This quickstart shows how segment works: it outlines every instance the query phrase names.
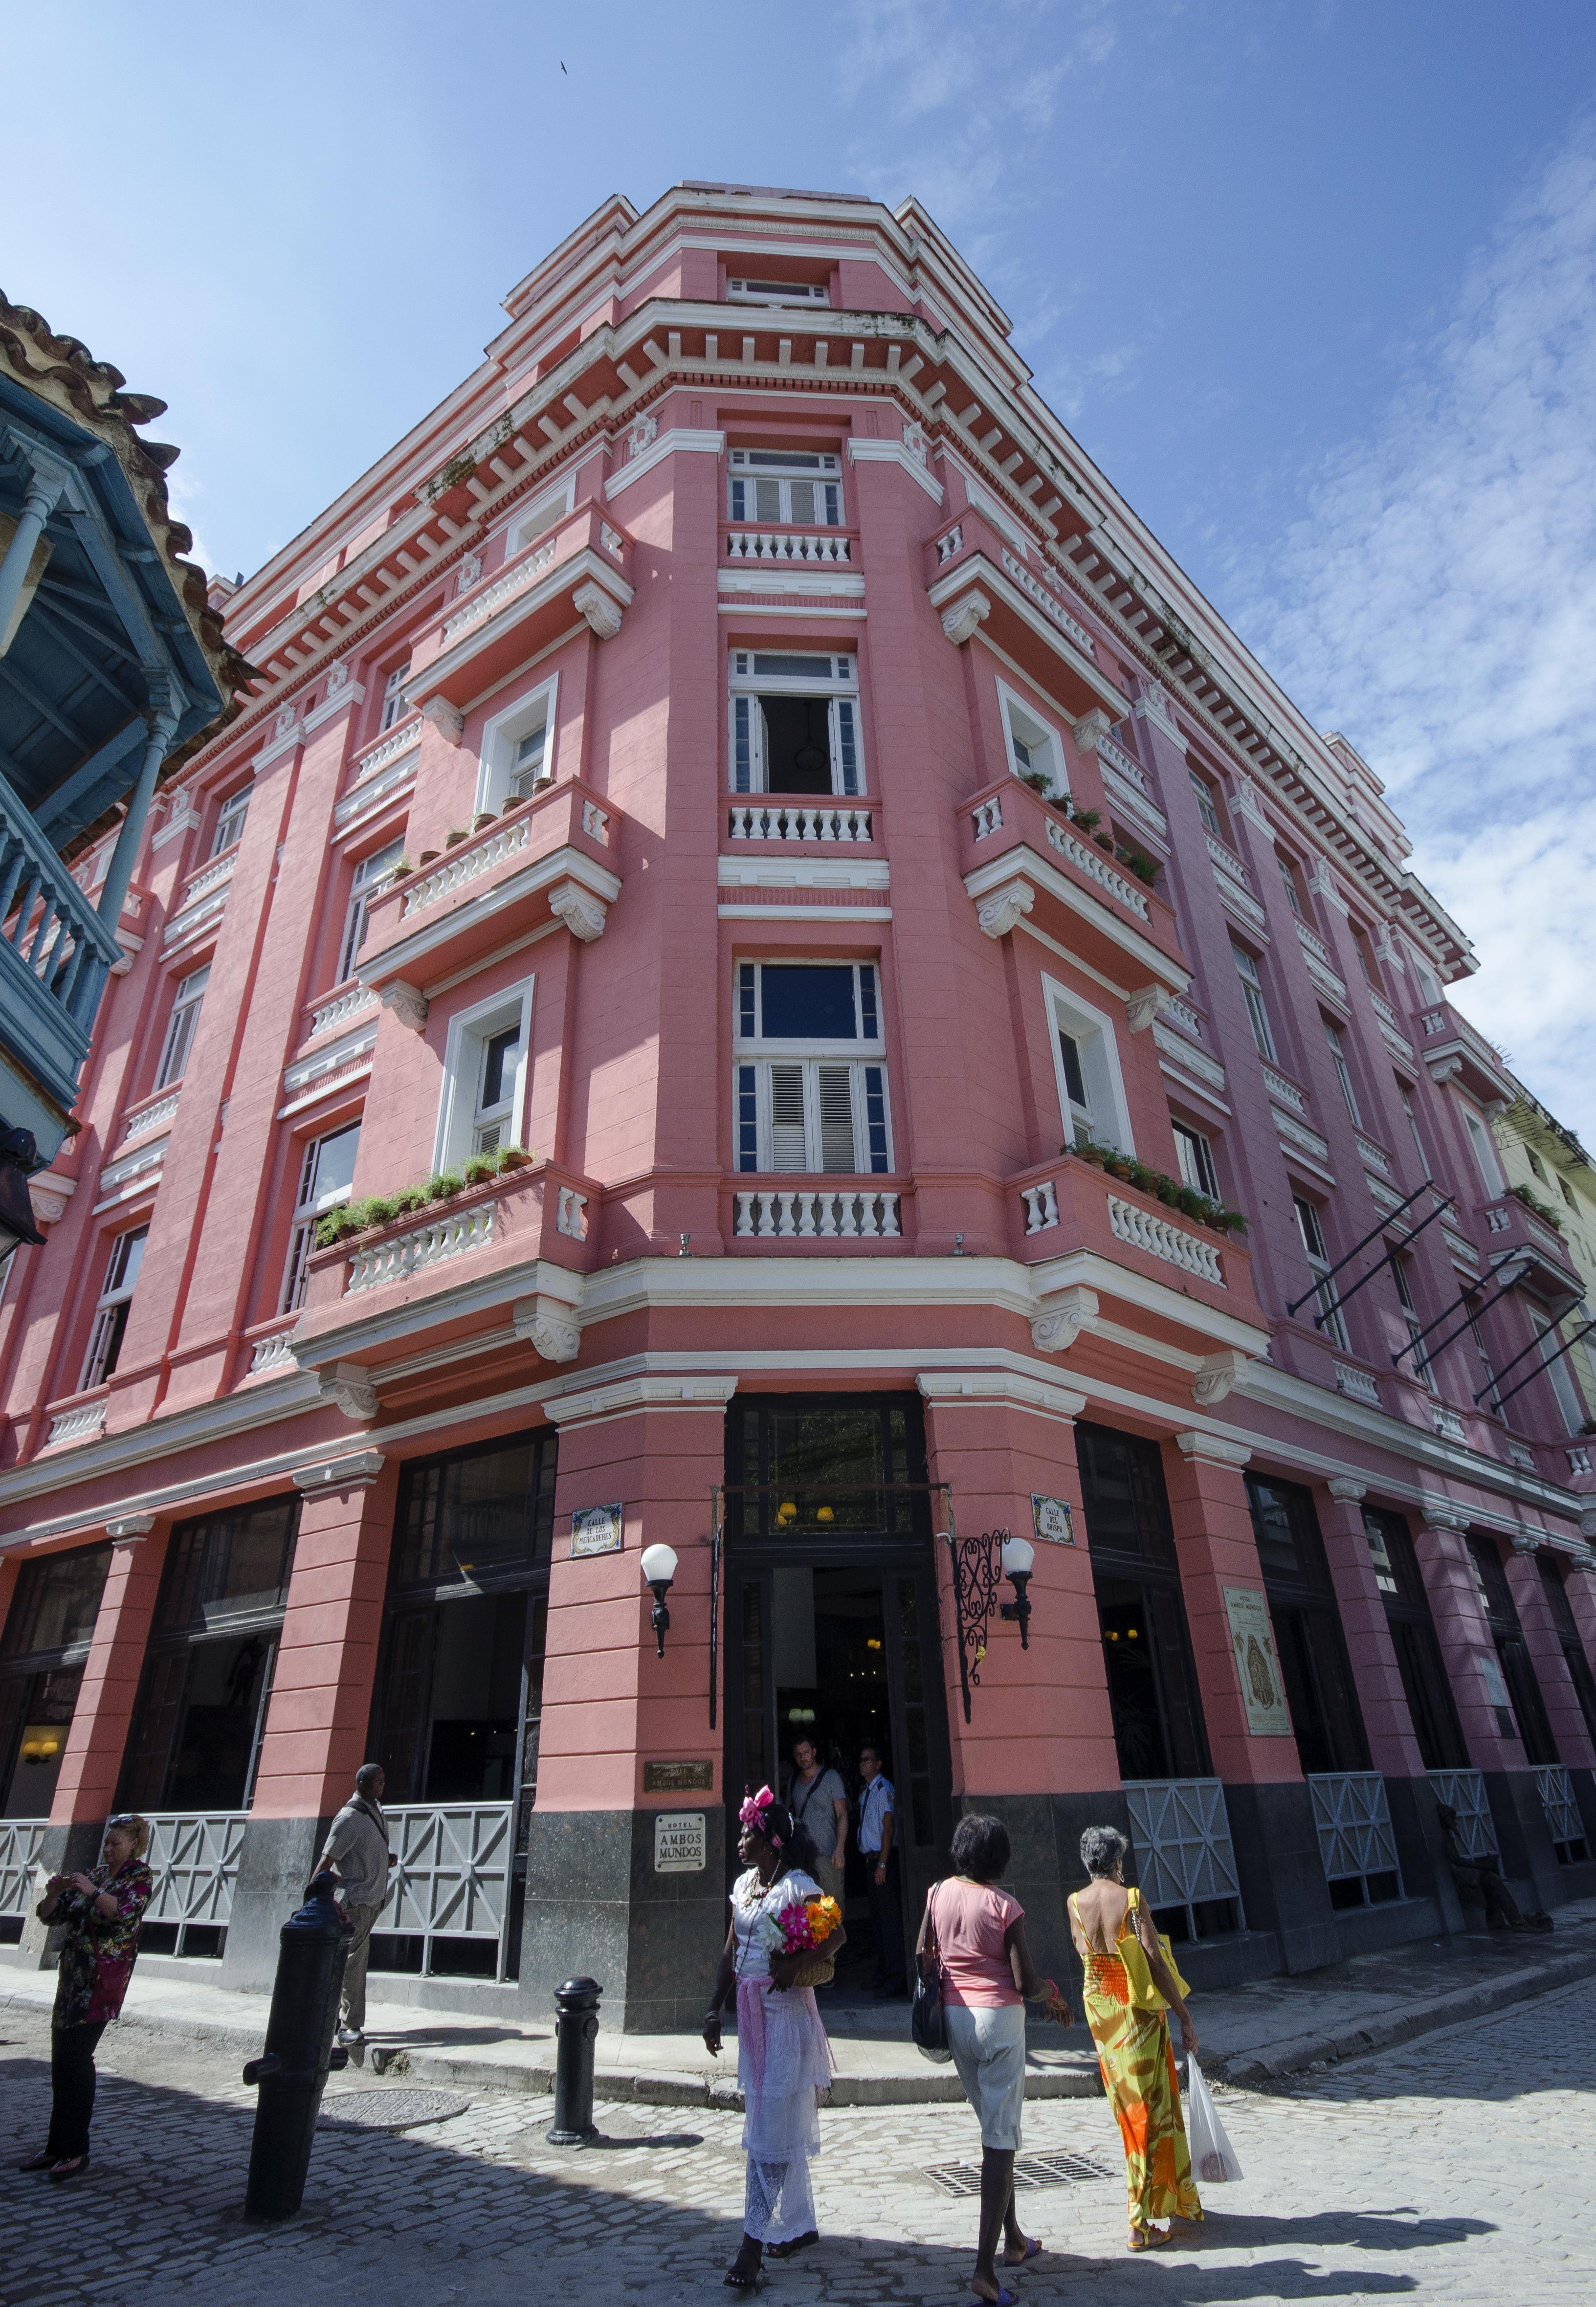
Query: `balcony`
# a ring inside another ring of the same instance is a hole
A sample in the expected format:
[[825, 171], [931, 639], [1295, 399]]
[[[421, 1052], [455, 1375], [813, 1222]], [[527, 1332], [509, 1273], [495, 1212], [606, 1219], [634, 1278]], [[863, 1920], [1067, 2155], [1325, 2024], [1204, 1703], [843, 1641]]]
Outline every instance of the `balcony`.
[[547, 534], [512, 556], [492, 577], [483, 573], [449, 601], [442, 619], [416, 640], [404, 691], [407, 706], [418, 708], [441, 699], [460, 711], [577, 624], [585, 622], [600, 639], [614, 637], [634, 595], [628, 573], [631, 545], [591, 501], [585, 501]]
[[1497, 1268], [1509, 1257], [1523, 1267], [1523, 1280], [1532, 1289], [1549, 1292], [1555, 1298], [1579, 1294], [1583, 1287], [1559, 1232], [1536, 1217], [1516, 1196], [1510, 1193], [1476, 1208], [1476, 1231], [1485, 1240], [1489, 1264]]
[[1221, 1233], [1080, 1156], [1063, 1154], [1049, 1163], [1034, 1165], [1007, 1181], [1008, 1252], [1027, 1264], [1051, 1263], [1080, 1250], [1093, 1254], [1094, 1274], [1080, 1275], [1096, 1288], [1112, 1288], [1110, 1266], [1131, 1271], [1250, 1325], [1261, 1320], [1253, 1294], [1249, 1256], [1234, 1238]]
[[1420, 1014], [1420, 1048], [1427, 1068], [1438, 1085], [1456, 1079], [1467, 1093], [1486, 1103], [1503, 1099], [1510, 1102], [1520, 1093], [1499, 1055], [1448, 1003]]
[[33, 1114], [40, 1095], [64, 1116], [71, 1112], [106, 977], [121, 955], [111, 925], [102, 922], [89, 899], [39, 830], [11, 785], [0, 776], [0, 1009], [4, 1013], [6, 1052], [22, 1077], [14, 1094], [9, 1082], [3, 1106], [11, 1126], [32, 1128], [42, 1139], [50, 1130], [46, 1114]]
[[792, 1180], [740, 1183], [732, 1194], [734, 1211], [731, 1235], [734, 1240], [756, 1239], [762, 1248], [775, 1242], [820, 1242], [829, 1250], [852, 1244], [903, 1244], [903, 1202], [913, 1196], [908, 1181], [891, 1182], [873, 1177], [826, 1179], [813, 1184]]
[[1084, 931], [1094, 950], [1085, 956], [1103, 970], [1117, 974], [1131, 964], [1179, 995], [1189, 982], [1171, 909], [1156, 891], [1126, 870], [1055, 807], [1007, 773], [957, 806], [957, 825], [965, 888], [976, 905], [981, 929], [994, 939], [1006, 935], [1026, 915], [1079, 950]]
[[376, 990], [418, 974], [432, 978], [466, 967], [502, 944], [510, 933], [523, 934], [551, 920], [563, 921], [577, 939], [589, 942], [604, 933], [608, 909], [623, 887], [613, 864], [623, 821], [619, 812], [579, 780], [567, 778], [506, 810], [474, 840], [466, 838], [383, 890], [370, 907], [368, 936], [360, 959], [360, 982]]
[[1095, 642], [1080, 613], [1087, 606], [1035, 549], [1002, 535], [973, 503], [961, 511], [957, 524], [925, 547], [926, 592], [949, 640], [959, 646], [980, 625], [998, 646], [1036, 679], [1075, 717], [1104, 711], [1111, 724], [1123, 718], [1126, 697], [1097, 663]]
[[736, 800], [729, 805], [727, 835], [734, 841], [781, 843], [868, 844], [874, 840], [872, 808], [854, 802], [826, 802], [772, 796], [751, 802]]

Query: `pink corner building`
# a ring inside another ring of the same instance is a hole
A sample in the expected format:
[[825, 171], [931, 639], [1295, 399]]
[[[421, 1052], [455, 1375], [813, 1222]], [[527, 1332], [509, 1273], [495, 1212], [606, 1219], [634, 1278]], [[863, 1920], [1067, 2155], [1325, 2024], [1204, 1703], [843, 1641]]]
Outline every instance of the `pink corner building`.
[[[1553, 1329], [1580, 1287], [1560, 1236], [1506, 1188], [1492, 1122], [1514, 1085], [1446, 993], [1474, 965], [1465, 937], [1408, 868], [1404, 833], [1360, 752], [1310, 725], [1037, 396], [996, 302], [918, 203], [685, 184], [642, 211], [613, 198], [514, 287], [480, 367], [247, 582], [211, 592], [256, 680], [239, 716], [187, 761], [150, 816], [69, 1142], [34, 1191], [48, 1239], [14, 1257], [0, 1308], [0, 1933], [8, 1962], [39, 1964], [33, 1871], [90, 1851], [114, 1806], [151, 1816], [159, 1883], [144, 1957], [255, 1989], [357, 1765], [380, 1760], [400, 1865], [373, 1944], [373, 1993], [434, 2006], [546, 2012], [555, 1982], [588, 1971], [629, 2029], [691, 2025], [708, 1993], [743, 1788], [785, 1784], [802, 1736], [859, 1792], [859, 1745], [877, 1744], [896, 1789], [901, 1925], [911, 1934], [961, 1810], [1002, 1814], [1040, 1963], [1062, 1974], [1081, 1830], [1115, 1822], [1195, 1982], [1257, 1978], [1467, 1926], [1437, 1813], [1535, 1908], [1596, 1890], [1596, 1497]], [[846, 1857], [851, 1936], [870, 1943], [854, 1813]], [[91, 896], [110, 845], [77, 862]]]

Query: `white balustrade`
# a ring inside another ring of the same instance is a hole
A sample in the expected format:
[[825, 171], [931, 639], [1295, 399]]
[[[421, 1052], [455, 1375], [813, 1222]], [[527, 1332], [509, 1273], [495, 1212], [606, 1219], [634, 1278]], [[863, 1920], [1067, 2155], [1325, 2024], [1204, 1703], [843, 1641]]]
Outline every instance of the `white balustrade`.
[[857, 806], [793, 802], [774, 799], [757, 802], [733, 804], [729, 813], [728, 835], [734, 840], [797, 842], [864, 843], [873, 839], [871, 810]]
[[1311, 1774], [1307, 1777], [1326, 1882], [1360, 1877], [1368, 1898], [1374, 1894], [1369, 1877], [1397, 1875], [1396, 1889], [1379, 1885], [1386, 1896], [1400, 1895], [1400, 1867], [1384, 1778], [1378, 1771]]
[[765, 1239], [885, 1239], [900, 1237], [898, 1193], [870, 1188], [852, 1187], [741, 1191], [736, 1194], [735, 1235]]
[[1295, 923], [1298, 938], [1305, 952], [1316, 958], [1327, 968], [1334, 968], [1331, 954], [1324, 942], [1302, 920], [1298, 919]]
[[134, 1139], [167, 1125], [176, 1117], [180, 1101], [181, 1090], [175, 1090], [129, 1114], [124, 1122], [122, 1144], [124, 1147]]
[[103, 1399], [76, 1407], [55, 1417], [52, 1420], [47, 1439], [47, 1447], [58, 1444], [80, 1441], [99, 1436], [104, 1430], [106, 1406]]
[[1307, 1109], [1307, 1096], [1297, 1085], [1267, 1063], [1263, 1063], [1262, 1069], [1266, 1092], [1272, 1100], [1300, 1114], [1305, 1113]]
[[313, 1039], [343, 1025], [352, 1018], [376, 1006], [379, 997], [375, 991], [363, 985], [357, 985], [313, 1010], [308, 1039]]
[[727, 558], [742, 562], [782, 562], [834, 565], [851, 562], [851, 539], [837, 535], [813, 536], [783, 532], [735, 532], [726, 538]]
[[1532, 1473], [1538, 1471], [1537, 1462], [1533, 1452], [1525, 1445], [1515, 1441], [1509, 1440], [1506, 1445], [1506, 1454], [1510, 1462], [1523, 1471]]
[[1337, 1391], [1347, 1397], [1377, 1408], [1381, 1405], [1377, 1380], [1367, 1371], [1338, 1361], [1334, 1365], [1334, 1381]]
[[0, 1917], [10, 1919], [30, 1916], [42, 1893], [42, 1886], [35, 1887], [35, 1871], [40, 1864], [42, 1848], [49, 1822], [47, 1819], [30, 1820], [0, 1820]]
[[1150, 789], [1146, 774], [1138, 761], [1123, 747], [1107, 734], [1099, 737], [1095, 750], [1100, 765], [1105, 764], [1144, 795], [1150, 797]]
[[429, 907], [445, 896], [492, 870], [497, 863], [528, 845], [531, 827], [524, 817], [469, 848], [462, 848], [431, 870], [408, 892], [403, 908], [406, 918]]
[[397, 1280], [487, 1245], [493, 1239], [495, 1204], [489, 1202], [433, 1219], [353, 1254], [345, 1294], [355, 1294]]
[[1051, 1179], [1019, 1189], [1025, 1214], [1025, 1231], [1028, 1235], [1058, 1226], [1060, 1221], [1056, 1192], [1056, 1181]]
[[972, 811], [971, 817], [974, 840], [979, 841], [1002, 828], [1004, 819], [1000, 798], [993, 795], [977, 804]]
[[1559, 1861], [1565, 1865], [1577, 1863], [1586, 1856], [1588, 1848], [1583, 1821], [1578, 1806], [1571, 1777], [1566, 1768], [1559, 1763], [1535, 1767], [1537, 1788], [1546, 1817], [1549, 1831]]
[[360, 786], [377, 776], [392, 761], [419, 743], [424, 725], [419, 715], [414, 715], [356, 756], [353, 786]]
[[423, 1975], [431, 1975], [435, 1941], [464, 1938], [498, 1943], [497, 1977], [506, 1976], [513, 1859], [513, 1805], [507, 1803], [388, 1806], [386, 1812], [395, 1857], [389, 1894], [374, 1926], [377, 1933], [417, 1935], [423, 1940]]
[[1150, 918], [1146, 896], [1106, 862], [1103, 854], [1050, 817], [1045, 827], [1049, 844], [1145, 922]]
[[256, 1341], [252, 1351], [250, 1374], [253, 1375], [276, 1369], [289, 1369], [296, 1368], [292, 1343], [292, 1332], [284, 1331]]
[[1089, 657], [1093, 655], [1092, 637], [1085, 627], [1068, 611], [1042, 581], [1006, 548], [1002, 552], [1002, 566], [1005, 572], [1054, 622], [1074, 640]]
[[939, 566], [945, 565], [963, 546], [962, 525], [957, 525], [937, 542], [936, 551]]
[[1188, 1003], [1178, 996], [1171, 995], [1167, 998], [1165, 1015], [1186, 1033], [1200, 1040], [1203, 1034], [1202, 1021], [1197, 1012]]
[[1511, 1226], [1511, 1215], [1506, 1209], [1498, 1205], [1490, 1208], [1485, 1213], [1488, 1230], [1495, 1234], [1509, 1231]]
[[1222, 1783], [1216, 1779], [1182, 1780], [1134, 1781], [1125, 1783], [1139, 1885], [1148, 1908], [1185, 1907], [1228, 1899], [1237, 1902], [1237, 1927], [1243, 1927], [1238, 1874]]
[[475, 624], [497, 612], [553, 562], [555, 545], [552, 538], [481, 591], [444, 622], [443, 638], [445, 644], [452, 642]]
[[1387, 1025], [1394, 1028], [1398, 1025], [1397, 1016], [1391, 1005], [1383, 996], [1370, 988], [1369, 991], [1369, 999], [1377, 1016]]
[[184, 1953], [185, 1934], [191, 1925], [225, 1929], [230, 1920], [248, 1814], [241, 1812], [146, 1814], [151, 1831], [147, 1858], [156, 1885], [143, 1917], [144, 1925], [166, 1924], [177, 1925], [176, 1952]]
[[1457, 1814], [1459, 1846], [1465, 1857], [1500, 1857], [1482, 1773], [1476, 1770], [1429, 1771], [1429, 1782], [1438, 1805], [1452, 1808]]
[[593, 802], [584, 800], [582, 807], [582, 828], [585, 833], [604, 845], [609, 845], [609, 813]]
[[1588, 1450], [1580, 1445], [1567, 1447], [1566, 1454], [1571, 1475], [1589, 1475], [1592, 1470]]
[[1422, 1014], [1420, 1020], [1425, 1036], [1429, 1037], [1438, 1035], [1446, 1031], [1449, 1020], [1446, 1012], [1439, 1010], [1433, 1010]]
[[588, 1232], [588, 1196], [572, 1188], [562, 1186], [557, 1192], [556, 1228], [559, 1232], [578, 1240], [586, 1240]]
[[1106, 1199], [1111, 1231], [1117, 1238], [1160, 1259], [1214, 1284], [1225, 1286], [1217, 1248], [1111, 1193]]
[[200, 898], [231, 877], [236, 860], [237, 852], [236, 847], [214, 861], [193, 876], [185, 885], [175, 913], [180, 913], [198, 902]]
[[1435, 1432], [1440, 1437], [1461, 1444], [1467, 1440], [1463, 1419], [1457, 1411], [1443, 1404], [1433, 1404], [1432, 1409], [1432, 1422]]
[[1241, 860], [1214, 835], [1205, 836], [1206, 849], [1214, 865], [1244, 890], [1250, 888], [1249, 876]]
[[1391, 1161], [1389, 1155], [1381, 1148], [1360, 1134], [1355, 1133], [1355, 1143], [1360, 1157], [1366, 1165], [1385, 1176], [1391, 1174]]

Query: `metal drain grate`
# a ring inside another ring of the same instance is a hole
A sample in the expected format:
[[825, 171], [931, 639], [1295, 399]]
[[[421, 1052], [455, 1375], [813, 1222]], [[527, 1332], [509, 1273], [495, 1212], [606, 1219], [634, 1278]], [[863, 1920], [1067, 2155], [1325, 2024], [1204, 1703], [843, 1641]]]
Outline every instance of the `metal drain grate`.
[[318, 2129], [395, 2131], [458, 2116], [472, 2104], [468, 2097], [442, 2090], [399, 2087], [346, 2089], [325, 2095], [317, 2119]]
[[[1016, 2190], [1111, 2179], [1115, 2174], [1087, 2156], [1062, 2154], [1018, 2156], [1013, 2167]], [[924, 2167], [923, 2174], [946, 2193], [957, 2197], [979, 2196], [981, 2183], [980, 2166], [961, 2163]]]

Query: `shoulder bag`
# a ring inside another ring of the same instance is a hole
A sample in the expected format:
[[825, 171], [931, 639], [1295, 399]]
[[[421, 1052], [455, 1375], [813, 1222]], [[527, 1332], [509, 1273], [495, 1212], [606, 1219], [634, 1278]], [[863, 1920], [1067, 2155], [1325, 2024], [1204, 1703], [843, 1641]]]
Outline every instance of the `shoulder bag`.
[[[1130, 1926], [1128, 1935], [1121, 1935], [1115, 1948], [1127, 1973], [1131, 2005], [1138, 2009], [1157, 2011], [1168, 2010], [1168, 2002], [1154, 1982], [1146, 1953], [1133, 1924], [1142, 1906], [1141, 1891], [1133, 1887], [1128, 1891], [1126, 1921]], [[1190, 1990], [1174, 1961], [1168, 1934], [1157, 1934], [1158, 1946], [1183, 1999]]]
[[948, 2039], [943, 1976], [934, 1917], [934, 1890], [928, 1895], [927, 1912], [928, 1933], [925, 1944], [917, 1960], [916, 1980], [911, 2012], [911, 2037], [922, 2055], [933, 2063], [947, 2063], [953, 2056]]

